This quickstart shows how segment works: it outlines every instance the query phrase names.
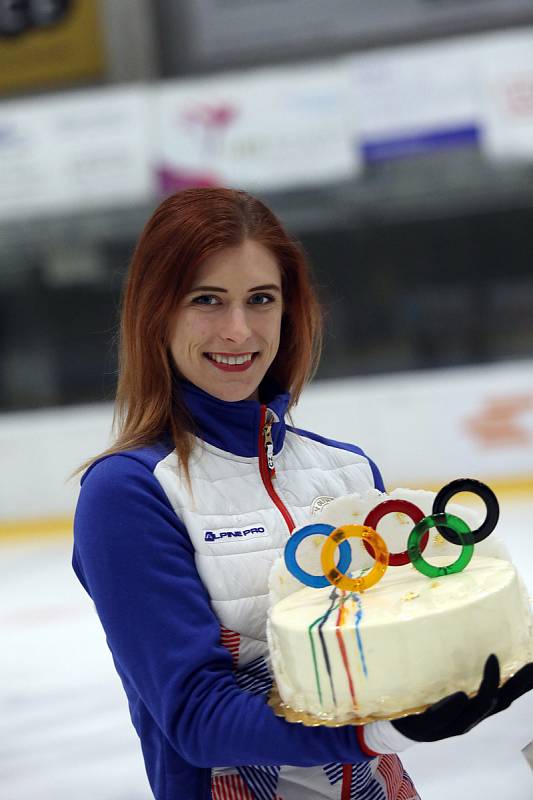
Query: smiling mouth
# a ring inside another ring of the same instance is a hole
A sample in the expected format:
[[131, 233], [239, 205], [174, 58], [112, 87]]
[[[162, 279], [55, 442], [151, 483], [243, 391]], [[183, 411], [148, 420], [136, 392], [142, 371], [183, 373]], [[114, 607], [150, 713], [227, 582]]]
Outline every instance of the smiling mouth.
[[238, 354], [203, 353], [207, 360], [215, 367], [223, 371], [238, 372], [246, 371], [252, 364], [259, 353], [255, 352], [251, 353]]

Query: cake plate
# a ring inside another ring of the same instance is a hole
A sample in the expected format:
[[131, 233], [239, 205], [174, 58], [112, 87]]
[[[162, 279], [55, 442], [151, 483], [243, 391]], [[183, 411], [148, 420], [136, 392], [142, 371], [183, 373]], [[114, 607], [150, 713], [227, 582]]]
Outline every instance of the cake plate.
[[309, 727], [323, 726], [330, 727], [339, 727], [347, 725], [363, 725], [380, 720], [389, 720], [398, 719], [413, 714], [418, 714], [424, 712], [432, 704], [427, 704], [414, 708], [404, 710], [393, 714], [385, 715], [381, 715], [377, 714], [365, 716], [353, 716], [340, 721], [316, 716], [308, 712], [294, 709], [290, 706], [282, 702], [277, 688], [274, 684], [270, 692], [268, 700], [268, 704], [273, 710], [276, 716], [284, 718], [289, 722], [300, 723]]
[[[290, 722], [301, 723], [309, 727], [323, 726], [332, 727], [340, 727], [346, 725], [362, 725], [381, 720], [389, 721], [402, 718], [410, 715], [423, 713], [434, 703], [429, 703], [390, 714], [376, 714], [364, 716], [354, 715], [341, 721], [317, 716], [305, 711], [295, 709], [282, 702], [277, 686], [274, 681], [268, 697], [268, 704], [273, 710], [276, 716], [284, 718]], [[517, 670], [507, 672], [501, 677], [500, 688], [515, 674]], [[468, 694], [471, 698], [476, 696], [477, 691]]]

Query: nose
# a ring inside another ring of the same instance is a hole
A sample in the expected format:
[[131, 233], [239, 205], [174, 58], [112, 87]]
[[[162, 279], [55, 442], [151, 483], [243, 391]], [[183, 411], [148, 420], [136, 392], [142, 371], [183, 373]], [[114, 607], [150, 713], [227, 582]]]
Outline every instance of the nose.
[[220, 332], [223, 339], [237, 343], [243, 343], [250, 337], [251, 331], [245, 309], [239, 306], [229, 307], [226, 312], [222, 328]]

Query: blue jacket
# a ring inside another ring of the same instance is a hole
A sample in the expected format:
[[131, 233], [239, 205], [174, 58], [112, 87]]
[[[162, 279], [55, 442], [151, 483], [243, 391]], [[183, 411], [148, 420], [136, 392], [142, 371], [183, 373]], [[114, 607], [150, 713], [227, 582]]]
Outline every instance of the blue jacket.
[[[221, 627], [205, 585], [199, 576], [192, 539], [157, 475], [159, 466], [172, 456], [173, 443], [165, 438], [152, 446], [109, 456], [95, 462], [83, 475], [74, 526], [73, 569], [94, 602], [116, 667], [126, 692], [131, 718], [140, 740], [149, 781], [156, 800], [197, 800], [211, 798], [211, 768], [221, 766], [278, 768], [287, 764], [303, 767], [333, 764], [359, 764], [369, 773], [369, 757], [360, 752], [353, 726], [308, 728], [275, 717], [263, 695], [242, 687], [229, 650], [221, 644]], [[210, 446], [207, 458], [236, 454], [240, 462], [258, 466], [261, 454], [258, 433], [266, 408], [257, 401], [229, 403], [215, 399], [189, 384], [184, 386], [185, 399], [198, 427], [197, 435]], [[332, 453], [343, 452], [366, 458], [360, 449], [288, 427], [283, 419], [290, 397], [282, 393], [267, 404], [275, 412], [272, 430], [274, 459], [280, 455], [286, 438], [312, 442]], [[383, 490], [382, 480], [375, 465], [368, 461], [376, 488]]]

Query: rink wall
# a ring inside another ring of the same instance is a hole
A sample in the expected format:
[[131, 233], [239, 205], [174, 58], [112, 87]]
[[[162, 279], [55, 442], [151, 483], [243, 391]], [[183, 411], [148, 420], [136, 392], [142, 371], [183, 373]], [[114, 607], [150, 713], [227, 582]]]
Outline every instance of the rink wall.
[[[294, 413], [295, 425], [332, 438], [359, 444], [380, 466], [387, 486], [437, 487], [447, 480], [466, 475], [486, 480], [501, 490], [533, 488], [533, 360], [490, 366], [417, 372], [366, 378], [351, 378], [315, 382], [307, 389]], [[81, 462], [103, 450], [109, 442], [112, 417], [112, 405], [104, 404], [0, 415], [0, 535], [4, 536], [51, 531], [69, 531], [79, 487], [79, 478], [67, 481], [67, 477]]]

